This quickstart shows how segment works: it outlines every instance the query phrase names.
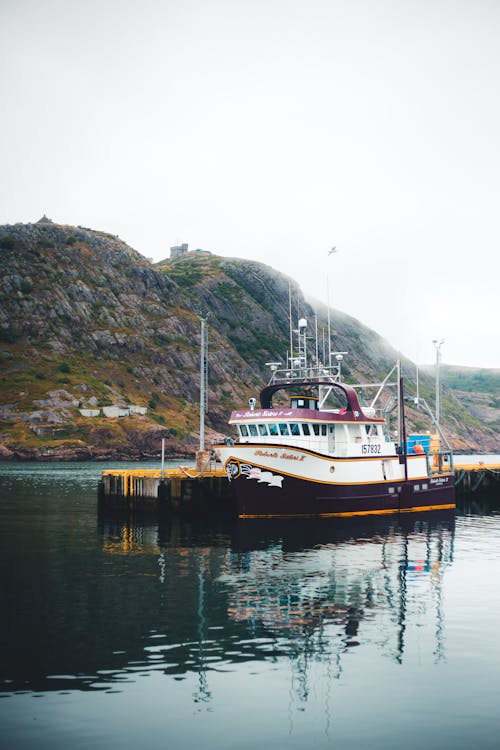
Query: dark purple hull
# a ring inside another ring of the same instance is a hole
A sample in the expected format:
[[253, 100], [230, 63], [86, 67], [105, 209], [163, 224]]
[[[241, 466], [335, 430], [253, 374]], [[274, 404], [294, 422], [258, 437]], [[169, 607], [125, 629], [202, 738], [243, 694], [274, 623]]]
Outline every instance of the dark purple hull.
[[303, 480], [291, 477], [285, 477], [281, 488], [250, 480], [243, 475], [233, 480], [239, 517], [288, 517], [293, 516], [314, 517], [420, 511], [455, 508], [454, 476], [450, 474], [421, 480], [355, 485], [328, 485]]

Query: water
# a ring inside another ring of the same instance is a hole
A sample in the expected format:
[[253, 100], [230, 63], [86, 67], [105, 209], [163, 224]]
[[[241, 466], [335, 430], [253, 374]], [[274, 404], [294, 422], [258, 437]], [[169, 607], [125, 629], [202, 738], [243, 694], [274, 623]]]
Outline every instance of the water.
[[270, 748], [368, 748], [372, 749], [497, 748], [500, 728], [500, 650], [497, 645], [500, 622], [500, 512], [476, 501], [474, 513], [417, 514], [379, 519], [213, 523], [97, 518], [96, 487], [102, 464], [4, 464], [0, 466], [0, 549], [2, 613], [0, 619], [0, 746], [14, 750], [60, 748], [180, 749], [201, 746], [207, 750]]

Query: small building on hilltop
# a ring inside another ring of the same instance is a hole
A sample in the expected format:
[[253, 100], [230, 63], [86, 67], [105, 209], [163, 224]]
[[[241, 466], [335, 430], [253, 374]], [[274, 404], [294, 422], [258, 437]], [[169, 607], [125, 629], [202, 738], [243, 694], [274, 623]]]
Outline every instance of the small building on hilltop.
[[174, 260], [189, 253], [191, 256], [193, 253], [209, 255], [211, 254], [210, 251], [198, 248], [193, 251], [188, 251], [188, 243], [184, 243], [179, 245], [171, 247], [170, 250], [170, 259]]
[[188, 243], [183, 243], [183, 244], [176, 246], [171, 247], [170, 250], [170, 257], [172, 260], [177, 258], [187, 253], [188, 251]]

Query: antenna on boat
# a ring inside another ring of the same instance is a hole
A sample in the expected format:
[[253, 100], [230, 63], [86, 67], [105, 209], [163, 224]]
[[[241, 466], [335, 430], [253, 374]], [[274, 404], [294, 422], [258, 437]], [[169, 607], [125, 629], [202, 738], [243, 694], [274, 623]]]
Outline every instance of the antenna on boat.
[[327, 322], [328, 346], [328, 360], [329, 366], [331, 363], [331, 353], [332, 355], [331, 346], [331, 321], [330, 314], [331, 316], [330, 310], [329, 287], [329, 278], [327, 273], [327, 314], [328, 318]]
[[305, 318], [301, 318], [298, 323], [299, 343], [299, 361], [305, 369], [307, 366], [307, 321]]
[[315, 346], [316, 366], [320, 365], [319, 364], [319, 360], [318, 341], [318, 323], [317, 314], [315, 314]]
[[[331, 364], [332, 351], [331, 346], [331, 316], [330, 307], [329, 284], [329, 275], [327, 270], [327, 275], [326, 279], [327, 285], [327, 303], [328, 325], [328, 361], [329, 367]], [[336, 246], [333, 246], [328, 252], [328, 257], [338, 252]]]
[[[290, 362], [293, 358], [293, 334], [292, 315], [292, 311], [291, 288], [291, 282], [289, 282], [289, 327], [290, 349]], [[288, 362], [288, 357], [287, 360]]]

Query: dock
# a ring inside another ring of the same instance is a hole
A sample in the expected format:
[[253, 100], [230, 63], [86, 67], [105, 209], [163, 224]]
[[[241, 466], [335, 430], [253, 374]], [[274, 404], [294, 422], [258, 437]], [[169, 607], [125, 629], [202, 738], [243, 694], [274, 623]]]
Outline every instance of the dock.
[[[212, 465], [203, 470], [188, 466], [165, 469], [136, 469], [104, 470], [98, 486], [99, 509], [106, 512], [129, 511], [176, 513], [185, 513], [190, 515], [229, 516], [235, 515], [235, 503], [230, 482], [224, 469], [219, 465]], [[500, 493], [500, 463], [460, 463], [458, 455], [454, 465], [457, 496], [464, 497], [487, 492]]]
[[232, 515], [234, 511], [234, 501], [226, 472], [222, 467], [213, 466], [201, 471], [193, 467], [180, 466], [169, 469], [146, 469], [104, 470], [98, 486], [99, 509], [110, 511], [134, 510], [178, 513], [182, 512], [201, 514], [208, 513], [213, 514]]
[[500, 492], [500, 463], [490, 463], [479, 461], [476, 463], [460, 463], [459, 457], [454, 461], [455, 481], [456, 491], [462, 495], [467, 495], [481, 491], [495, 491]]

